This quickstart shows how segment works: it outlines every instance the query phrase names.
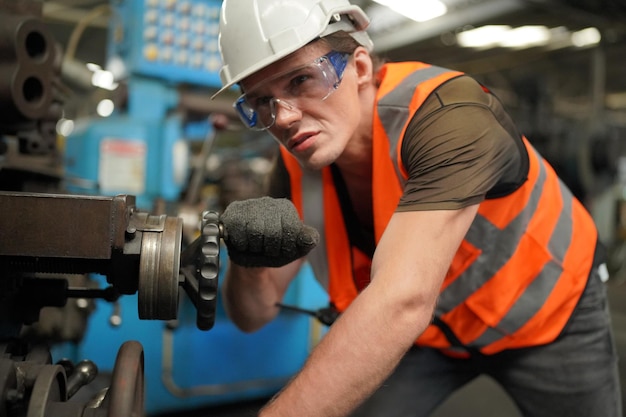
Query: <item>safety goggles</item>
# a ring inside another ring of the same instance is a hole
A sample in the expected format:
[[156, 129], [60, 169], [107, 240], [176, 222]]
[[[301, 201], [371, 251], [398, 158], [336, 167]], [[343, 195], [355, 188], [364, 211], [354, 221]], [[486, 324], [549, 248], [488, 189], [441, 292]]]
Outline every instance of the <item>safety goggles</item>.
[[[256, 85], [249, 91], [239, 97], [233, 105], [244, 124], [249, 128], [255, 130], [262, 130], [270, 128], [275, 123], [277, 110], [279, 104], [292, 111], [305, 101], [323, 101], [335, 91], [339, 86], [350, 55], [351, 54], [332, 51], [311, 63], [277, 75]], [[266, 95], [268, 91], [279, 92], [275, 97]]]

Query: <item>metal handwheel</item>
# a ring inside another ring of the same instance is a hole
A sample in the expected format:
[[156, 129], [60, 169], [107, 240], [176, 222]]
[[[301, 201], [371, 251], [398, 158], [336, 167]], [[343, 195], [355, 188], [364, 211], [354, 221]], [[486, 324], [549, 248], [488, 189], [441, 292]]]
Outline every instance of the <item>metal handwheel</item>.
[[127, 341], [121, 347], [118, 353], [114, 367], [111, 384], [106, 396], [103, 406], [108, 409], [107, 417], [141, 417], [144, 413], [144, 357], [142, 345], [136, 341]]

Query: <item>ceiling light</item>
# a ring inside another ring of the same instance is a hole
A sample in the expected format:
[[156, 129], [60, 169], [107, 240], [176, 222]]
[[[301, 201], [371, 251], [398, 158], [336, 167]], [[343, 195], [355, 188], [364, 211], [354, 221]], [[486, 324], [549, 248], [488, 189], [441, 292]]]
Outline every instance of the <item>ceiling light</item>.
[[499, 45], [503, 47], [514, 48], [524, 48], [548, 44], [551, 38], [550, 30], [546, 26], [530, 25], [528, 26], [523, 26], [507, 31], [504, 37], [500, 39]]
[[510, 26], [502, 25], [487, 25], [477, 28], [461, 32], [457, 34], [457, 41], [459, 45], [463, 47], [478, 48], [492, 46], [496, 46], [498, 42], [511, 28]]
[[504, 25], [488, 25], [465, 31], [457, 34], [456, 38], [458, 45], [462, 47], [481, 48], [504, 47], [517, 49], [549, 45], [561, 45], [565, 39], [565, 46], [572, 46], [583, 47], [598, 44], [601, 39], [601, 35], [598, 29], [592, 27], [571, 33], [565, 27], [548, 28], [544, 26], [534, 25], [521, 26], [516, 28]]
[[579, 47], [583, 47], [598, 44], [601, 40], [601, 35], [598, 29], [591, 27], [572, 33], [571, 40], [573, 45]]
[[462, 32], [457, 35], [457, 41], [458, 45], [463, 47], [480, 48], [501, 47], [519, 49], [546, 45], [563, 37], [563, 28], [550, 29], [545, 26], [535, 25], [528, 25], [515, 28], [505, 25], [489, 25]]
[[445, 4], [439, 0], [422, 0], [418, 1], [396, 0], [373, 0], [376, 2], [387, 7], [396, 12], [418, 22], [422, 22], [430, 20], [443, 15], [447, 12], [447, 8]]

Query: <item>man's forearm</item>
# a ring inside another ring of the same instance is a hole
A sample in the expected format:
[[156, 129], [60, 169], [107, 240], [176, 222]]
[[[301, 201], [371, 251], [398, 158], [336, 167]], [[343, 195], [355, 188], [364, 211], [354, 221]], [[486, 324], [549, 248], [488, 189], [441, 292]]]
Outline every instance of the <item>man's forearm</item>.
[[333, 417], [346, 416], [375, 390], [393, 370], [417, 337], [428, 324], [433, 306], [409, 306], [386, 304], [393, 298], [376, 295], [377, 289], [371, 284], [332, 327], [329, 332], [314, 351], [302, 370], [286, 388], [260, 412], [261, 417], [284, 417], [288, 416], [309, 417]]
[[245, 331], [254, 331], [275, 318], [279, 311], [276, 305], [282, 298], [292, 278], [296, 273], [299, 267], [297, 263], [280, 268], [266, 268], [262, 267], [256, 268], [243, 267], [230, 262], [222, 288], [225, 309], [231, 320], [241, 329]]
[[224, 300], [224, 306], [229, 318], [243, 331], [254, 331], [273, 319], [278, 312], [278, 308], [274, 306], [279, 296], [276, 292], [274, 286], [269, 282], [270, 278], [267, 268], [246, 268], [230, 263], [222, 289]]

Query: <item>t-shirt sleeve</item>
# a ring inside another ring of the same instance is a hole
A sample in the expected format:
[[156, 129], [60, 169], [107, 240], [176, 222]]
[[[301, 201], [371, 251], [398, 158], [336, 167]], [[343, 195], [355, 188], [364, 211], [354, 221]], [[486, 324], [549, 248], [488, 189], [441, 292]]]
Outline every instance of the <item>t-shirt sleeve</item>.
[[491, 190], [507, 185], [513, 189], [520, 185], [526, 177], [525, 151], [519, 134], [498, 100], [492, 95], [485, 92], [481, 85], [467, 75], [452, 80], [437, 89], [427, 100], [410, 122], [403, 139], [401, 154], [403, 163], [408, 173], [408, 178], [397, 211], [459, 209], [483, 201]]

